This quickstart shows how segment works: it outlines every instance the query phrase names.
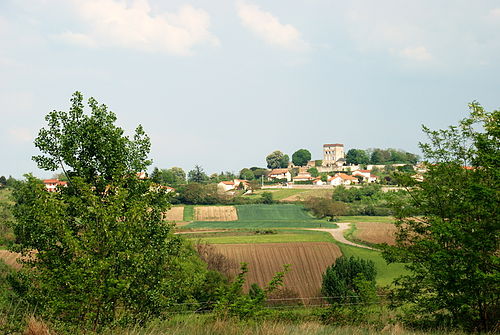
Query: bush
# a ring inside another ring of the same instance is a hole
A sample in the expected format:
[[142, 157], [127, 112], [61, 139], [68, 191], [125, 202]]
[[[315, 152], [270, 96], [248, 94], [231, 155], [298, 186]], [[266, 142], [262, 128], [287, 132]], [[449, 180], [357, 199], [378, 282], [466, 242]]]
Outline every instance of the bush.
[[263, 192], [261, 195], [262, 203], [267, 204], [273, 204], [274, 202], [273, 198], [273, 194], [270, 192]]
[[347, 258], [343, 256], [336, 260], [332, 266], [328, 267], [323, 275], [322, 288], [322, 293], [326, 296], [328, 301], [333, 305], [339, 305], [353, 303], [372, 303], [376, 298], [376, 292], [375, 279], [376, 273], [374, 261], [351, 257]]
[[305, 207], [312, 211], [313, 215], [319, 218], [329, 218], [332, 222], [336, 217], [341, 216], [346, 214], [347, 210], [347, 205], [341, 202], [333, 201], [329, 199], [316, 197], [313, 197], [308, 199], [305, 203]]

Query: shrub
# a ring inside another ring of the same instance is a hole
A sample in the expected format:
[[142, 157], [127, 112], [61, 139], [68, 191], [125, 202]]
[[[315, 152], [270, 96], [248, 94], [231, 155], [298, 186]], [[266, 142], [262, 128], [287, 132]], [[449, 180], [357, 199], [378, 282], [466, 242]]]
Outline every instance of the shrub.
[[375, 277], [376, 273], [374, 262], [370, 260], [365, 260], [353, 257], [347, 258], [343, 256], [336, 260], [332, 266], [328, 267], [323, 275], [322, 288], [322, 293], [326, 296], [328, 301], [333, 305], [340, 305], [348, 303], [369, 303], [374, 301], [376, 297]]

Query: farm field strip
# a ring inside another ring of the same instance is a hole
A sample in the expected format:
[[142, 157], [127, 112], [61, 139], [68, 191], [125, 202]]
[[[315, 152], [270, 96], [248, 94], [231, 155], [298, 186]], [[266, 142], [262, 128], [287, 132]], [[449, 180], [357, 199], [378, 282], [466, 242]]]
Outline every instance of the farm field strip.
[[194, 220], [197, 221], [238, 221], [238, 215], [235, 206], [198, 206], [194, 208]]
[[356, 228], [353, 234], [354, 239], [367, 242], [373, 244], [386, 243], [390, 245], [395, 245], [395, 239], [396, 225], [388, 223], [366, 222], [359, 222], [355, 224]]
[[171, 207], [168, 211], [164, 213], [164, 220], [171, 222], [179, 222], [184, 220], [184, 207], [178, 206], [176, 207]]
[[252, 283], [257, 283], [261, 287], [267, 285], [275, 273], [283, 270], [283, 264], [291, 264], [290, 270], [285, 276], [284, 282], [286, 287], [293, 290], [302, 298], [306, 298], [319, 296], [322, 278], [322, 275], [328, 266], [334, 263], [335, 259], [341, 256], [340, 248], [334, 244], [326, 242], [308, 242], [304, 243], [280, 243], [258, 244], [221, 244], [215, 245], [218, 251], [225, 255], [225, 256], [238, 262], [247, 262], [249, 270], [245, 288], [248, 289]]
[[209, 236], [204, 236], [204, 234], [198, 234], [195, 236], [189, 238], [193, 240], [199, 240], [213, 244], [236, 244], [259, 243], [282, 243], [305, 242], [333, 242], [333, 239], [329, 233], [312, 231], [305, 233], [303, 231], [299, 233], [291, 232], [279, 232], [276, 234], [248, 234], [240, 235], [227, 233], [215, 234], [205, 234]]

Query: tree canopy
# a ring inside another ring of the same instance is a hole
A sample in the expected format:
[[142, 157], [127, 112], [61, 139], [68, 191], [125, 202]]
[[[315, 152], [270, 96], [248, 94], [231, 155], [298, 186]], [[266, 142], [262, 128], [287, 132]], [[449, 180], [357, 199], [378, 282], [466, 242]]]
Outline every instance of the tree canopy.
[[294, 165], [299, 166], [305, 166], [311, 159], [311, 153], [306, 149], [298, 149], [292, 156], [292, 161]]
[[281, 151], [277, 150], [275, 151], [274, 151], [266, 157], [267, 167], [270, 169], [282, 168], [283, 163], [284, 165], [286, 160], [286, 165], [289, 163], [287, 162], [288, 156], [283, 154]]
[[84, 114], [83, 96], [77, 92], [73, 96], [71, 108], [68, 112], [51, 112], [46, 118], [48, 126], [40, 131], [35, 143], [43, 154], [33, 157], [40, 168], [51, 171], [61, 167], [69, 177], [68, 187], [59, 187], [56, 192], [47, 192], [42, 182], [31, 175], [17, 185], [13, 193], [16, 203], [13, 211], [16, 219], [13, 224], [16, 240], [10, 249], [26, 256], [22, 259], [25, 269], [12, 277], [13, 286], [22, 297], [37, 306], [37, 310], [47, 316], [81, 324], [85, 328], [96, 329], [117, 319], [142, 320], [156, 316], [168, 309], [171, 304], [189, 299], [204, 280], [203, 267], [190, 248], [185, 246], [182, 239], [172, 234], [172, 227], [162, 222], [163, 213], [169, 208], [169, 195], [165, 189], [149, 180], [140, 180], [135, 174], [148, 166], [149, 139], [139, 125], [132, 140], [123, 135], [124, 131], [115, 125], [116, 116], [93, 99], [89, 99], [90, 115]]
[[500, 111], [487, 112], [477, 103], [470, 103], [471, 114], [457, 125], [440, 131], [422, 127], [430, 142], [419, 144], [425, 156], [425, 167], [427, 171], [423, 174], [423, 181], [416, 181], [411, 175], [401, 175], [401, 183], [408, 187], [412, 200], [411, 205], [395, 206], [398, 230], [396, 247], [387, 247], [384, 254], [387, 260], [406, 263], [410, 273], [398, 279], [396, 297], [399, 301], [410, 304], [409, 315], [418, 315], [420, 321], [450, 324], [463, 327], [468, 330], [485, 331], [492, 329], [498, 322], [500, 287], [499, 261], [500, 197]]

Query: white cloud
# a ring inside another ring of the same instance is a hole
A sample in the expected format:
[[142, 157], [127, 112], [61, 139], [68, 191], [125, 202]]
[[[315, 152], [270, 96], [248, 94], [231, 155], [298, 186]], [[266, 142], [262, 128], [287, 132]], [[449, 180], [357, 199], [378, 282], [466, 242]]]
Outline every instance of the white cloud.
[[129, 5], [126, 1], [104, 0], [74, 0], [73, 3], [77, 14], [81, 20], [88, 28], [85, 33], [68, 31], [59, 35], [62, 40], [88, 47], [103, 46], [115, 46], [153, 52], [165, 52], [180, 55], [189, 55], [195, 45], [206, 43], [216, 47], [219, 43], [218, 39], [209, 31], [210, 21], [209, 14], [202, 9], [198, 9], [188, 5], [183, 6], [175, 13], [167, 13], [153, 14], [147, 0], [135, 0]]
[[500, 8], [494, 8], [489, 11], [489, 17], [496, 19], [500, 19]]
[[309, 49], [308, 44], [301, 38], [301, 34], [296, 28], [289, 24], [284, 24], [280, 23], [279, 19], [268, 12], [263, 11], [256, 5], [240, 2], [238, 5], [238, 14], [243, 25], [249, 29], [258, 36], [271, 45], [278, 46], [287, 49], [297, 51], [304, 51]]
[[17, 142], [28, 142], [32, 141], [34, 137], [32, 132], [30, 129], [26, 128], [13, 128], [8, 131], [10, 138]]
[[399, 55], [403, 57], [408, 59], [422, 62], [426, 61], [430, 61], [432, 58], [432, 56], [425, 46], [419, 46], [417, 47], [406, 47], [399, 51]]

